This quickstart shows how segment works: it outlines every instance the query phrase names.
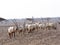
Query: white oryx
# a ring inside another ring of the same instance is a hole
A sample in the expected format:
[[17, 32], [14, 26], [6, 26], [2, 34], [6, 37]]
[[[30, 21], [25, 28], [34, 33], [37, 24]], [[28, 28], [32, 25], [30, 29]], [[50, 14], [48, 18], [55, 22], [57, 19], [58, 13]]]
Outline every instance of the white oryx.
[[14, 36], [15, 38], [15, 33], [18, 32], [20, 34], [22, 31], [23, 33], [24, 27], [22, 26], [18, 27], [18, 30], [17, 29], [17, 27], [14, 27], [12, 26], [8, 28], [8, 33], [10, 38], [12, 38]]
[[36, 28], [34, 28], [38, 30], [39, 24], [37, 21], [35, 24]]
[[26, 24], [25, 27], [26, 31], [29, 32], [33, 29], [32, 24]]
[[37, 25], [34, 23], [32, 24], [33, 30], [37, 29]]
[[44, 29], [42, 30], [46, 29], [46, 27], [45, 23], [40, 23], [38, 26], [39, 29]]
[[56, 23], [46, 23], [46, 28], [49, 29], [56, 29], [57, 26]]
[[13, 35], [15, 38], [15, 33], [17, 30], [15, 29], [17, 28], [12, 26], [8, 28], [8, 33], [10, 38], [12, 38]]
[[36, 29], [36, 24], [34, 23], [30, 24], [25, 24], [25, 29], [29, 32], [30, 32]]

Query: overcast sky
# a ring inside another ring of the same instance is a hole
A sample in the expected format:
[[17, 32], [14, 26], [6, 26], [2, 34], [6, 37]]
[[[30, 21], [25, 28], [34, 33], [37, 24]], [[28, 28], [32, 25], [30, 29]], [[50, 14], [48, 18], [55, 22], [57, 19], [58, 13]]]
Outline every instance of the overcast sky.
[[60, 0], [0, 0], [0, 17], [2, 17], [8, 19], [21, 18], [25, 18], [29, 17], [29, 18], [33, 16], [35, 18], [39, 17], [37, 18], [44, 17], [60, 17]]

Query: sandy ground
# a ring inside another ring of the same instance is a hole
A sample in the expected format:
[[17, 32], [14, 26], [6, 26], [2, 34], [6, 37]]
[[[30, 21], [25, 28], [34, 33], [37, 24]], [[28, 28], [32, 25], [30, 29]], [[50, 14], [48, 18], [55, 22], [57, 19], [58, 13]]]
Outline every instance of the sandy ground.
[[54, 29], [48, 30], [40, 30], [36, 31], [38, 30], [32, 31], [32, 32], [28, 34], [24, 33], [25, 34], [19, 33], [21, 34], [17, 33], [16, 32], [16, 37], [14, 39], [14, 36], [11, 40], [8, 35], [7, 30], [8, 27], [0, 27], [0, 45], [60, 45], [60, 23], [59, 25], [58, 23], [57, 28], [55, 31]]

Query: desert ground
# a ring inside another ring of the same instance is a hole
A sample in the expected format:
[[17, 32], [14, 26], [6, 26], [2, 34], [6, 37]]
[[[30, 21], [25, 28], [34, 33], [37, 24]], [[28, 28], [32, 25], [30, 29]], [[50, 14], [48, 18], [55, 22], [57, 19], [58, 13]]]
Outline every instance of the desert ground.
[[60, 24], [57, 23], [57, 29], [55, 30], [56, 29], [46, 30], [35, 30], [27, 34], [25, 33], [27, 32], [21, 33], [19, 34], [17, 31], [16, 35], [15, 39], [14, 36], [11, 40], [8, 35], [7, 30], [9, 26], [4, 26], [6, 25], [2, 26], [0, 24], [0, 45], [60, 45]]

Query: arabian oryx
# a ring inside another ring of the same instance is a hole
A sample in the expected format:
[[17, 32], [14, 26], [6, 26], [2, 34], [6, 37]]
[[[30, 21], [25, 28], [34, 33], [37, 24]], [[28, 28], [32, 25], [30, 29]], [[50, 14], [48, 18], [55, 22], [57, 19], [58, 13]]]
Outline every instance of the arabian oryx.
[[49, 29], [56, 29], [57, 28], [57, 24], [55, 23], [46, 23], [46, 28]]
[[28, 33], [32, 31], [34, 27], [33, 26], [32, 24], [27, 24], [26, 23], [25, 28], [27, 32]]
[[8, 33], [10, 38], [12, 38], [13, 35], [15, 38], [15, 33], [17, 30], [16, 31], [17, 28], [12, 26], [8, 28]]

